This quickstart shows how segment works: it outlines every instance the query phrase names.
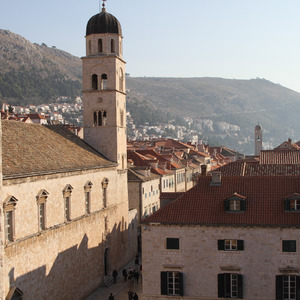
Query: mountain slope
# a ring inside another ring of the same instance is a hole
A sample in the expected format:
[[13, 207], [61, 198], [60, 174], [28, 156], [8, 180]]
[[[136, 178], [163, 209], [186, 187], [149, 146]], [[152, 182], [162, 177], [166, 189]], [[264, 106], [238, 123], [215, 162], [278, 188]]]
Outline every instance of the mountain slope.
[[56, 97], [61, 96], [66, 96], [73, 97], [79, 95], [81, 91], [81, 63], [80, 59], [54, 47], [50, 48], [45, 45], [33, 44], [24, 38], [7, 30], [0, 30], [0, 95], [4, 100], [13, 104], [17, 104], [21, 99], [23, 104], [27, 104], [31, 103], [38, 104], [47, 102]]

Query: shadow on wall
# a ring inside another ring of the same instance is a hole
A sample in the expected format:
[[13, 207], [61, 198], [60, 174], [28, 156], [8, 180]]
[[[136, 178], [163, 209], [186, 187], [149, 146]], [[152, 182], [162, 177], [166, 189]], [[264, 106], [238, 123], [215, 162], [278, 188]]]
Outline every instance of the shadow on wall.
[[[123, 266], [137, 254], [137, 245], [130, 243], [132, 233], [136, 228], [135, 219], [126, 230], [122, 231], [123, 223], [115, 224], [112, 231], [106, 233], [99, 232], [102, 237], [102, 243], [99, 243], [97, 247], [88, 248], [89, 239], [86, 233], [80, 243], [58, 254], [49, 272], [46, 264], [51, 265], [51, 262], [48, 262], [46, 256], [43, 260], [43, 252], [39, 253], [39, 260], [45, 261], [44, 265], [25, 274], [16, 278], [15, 275], [18, 265], [11, 269], [8, 275], [10, 284], [10, 287], [16, 287], [24, 294], [22, 298], [15, 299], [41, 299], [46, 300], [83, 299], [96, 289], [104, 280], [111, 276], [114, 269], [122, 269]], [[31, 247], [30, 251], [22, 254], [18, 251], [18, 255], [23, 255], [24, 259], [23, 264], [26, 264], [25, 258], [33, 251]], [[26, 268], [30, 269], [29, 264]], [[59, 232], [55, 234], [63, 234]]]

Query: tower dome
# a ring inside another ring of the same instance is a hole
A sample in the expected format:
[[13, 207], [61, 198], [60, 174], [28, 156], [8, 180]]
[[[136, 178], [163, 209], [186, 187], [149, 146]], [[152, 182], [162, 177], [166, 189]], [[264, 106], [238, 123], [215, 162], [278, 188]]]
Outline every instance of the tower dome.
[[121, 25], [120, 24], [116, 17], [106, 12], [106, 11], [105, 7], [103, 7], [101, 12], [91, 17], [87, 24], [86, 31], [86, 36], [93, 34], [112, 33], [122, 35]]
[[256, 125], [255, 130], [262, 130], [262, 129], [260, 125]]

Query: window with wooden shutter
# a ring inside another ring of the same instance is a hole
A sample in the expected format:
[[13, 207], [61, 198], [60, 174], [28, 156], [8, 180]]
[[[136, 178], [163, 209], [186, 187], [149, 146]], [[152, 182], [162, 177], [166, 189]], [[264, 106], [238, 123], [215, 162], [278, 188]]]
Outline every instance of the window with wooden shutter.
[[239, 274], [233, 273], [226, 273], [222, 274], [218, 274], [218, 297], [221, 298], [243, 298], [243, 276]]
[[244, 249], [244, 241], [242, 240], [230, 239], [226, 239], [224, 240], [218, 240], [218, 250], [233, 251], [243, 251]]
[[175, 271], [168, 271], [166, 272], [161, 272], [161, 294], [164, 295], [183, 296], [183, 273]]

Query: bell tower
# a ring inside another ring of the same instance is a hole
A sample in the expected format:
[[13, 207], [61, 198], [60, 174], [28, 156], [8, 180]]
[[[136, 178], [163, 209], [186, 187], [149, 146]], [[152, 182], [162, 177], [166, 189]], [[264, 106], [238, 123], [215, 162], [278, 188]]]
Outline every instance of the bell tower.
[[256, 125], [255, 130], [254, 136], [255, 150], [255, 156], [259, 156], [260, 154], [261, 149], [262, 151], [262, 129], [260, 125]]
[[126, 104], [125, 81], [125, 62], [122, 56], [122, 32], [120, 23], [114, 16], [106, 12], [104, 1], [102, 11], [91, 18], [88, 22], [86, 30], [86, 56], [82, 57], [83, 75], [83, 115], [84, 139], [87, 143], [109, 159], [118, 163], [118, 169], [127, 169], [126, 124]]

